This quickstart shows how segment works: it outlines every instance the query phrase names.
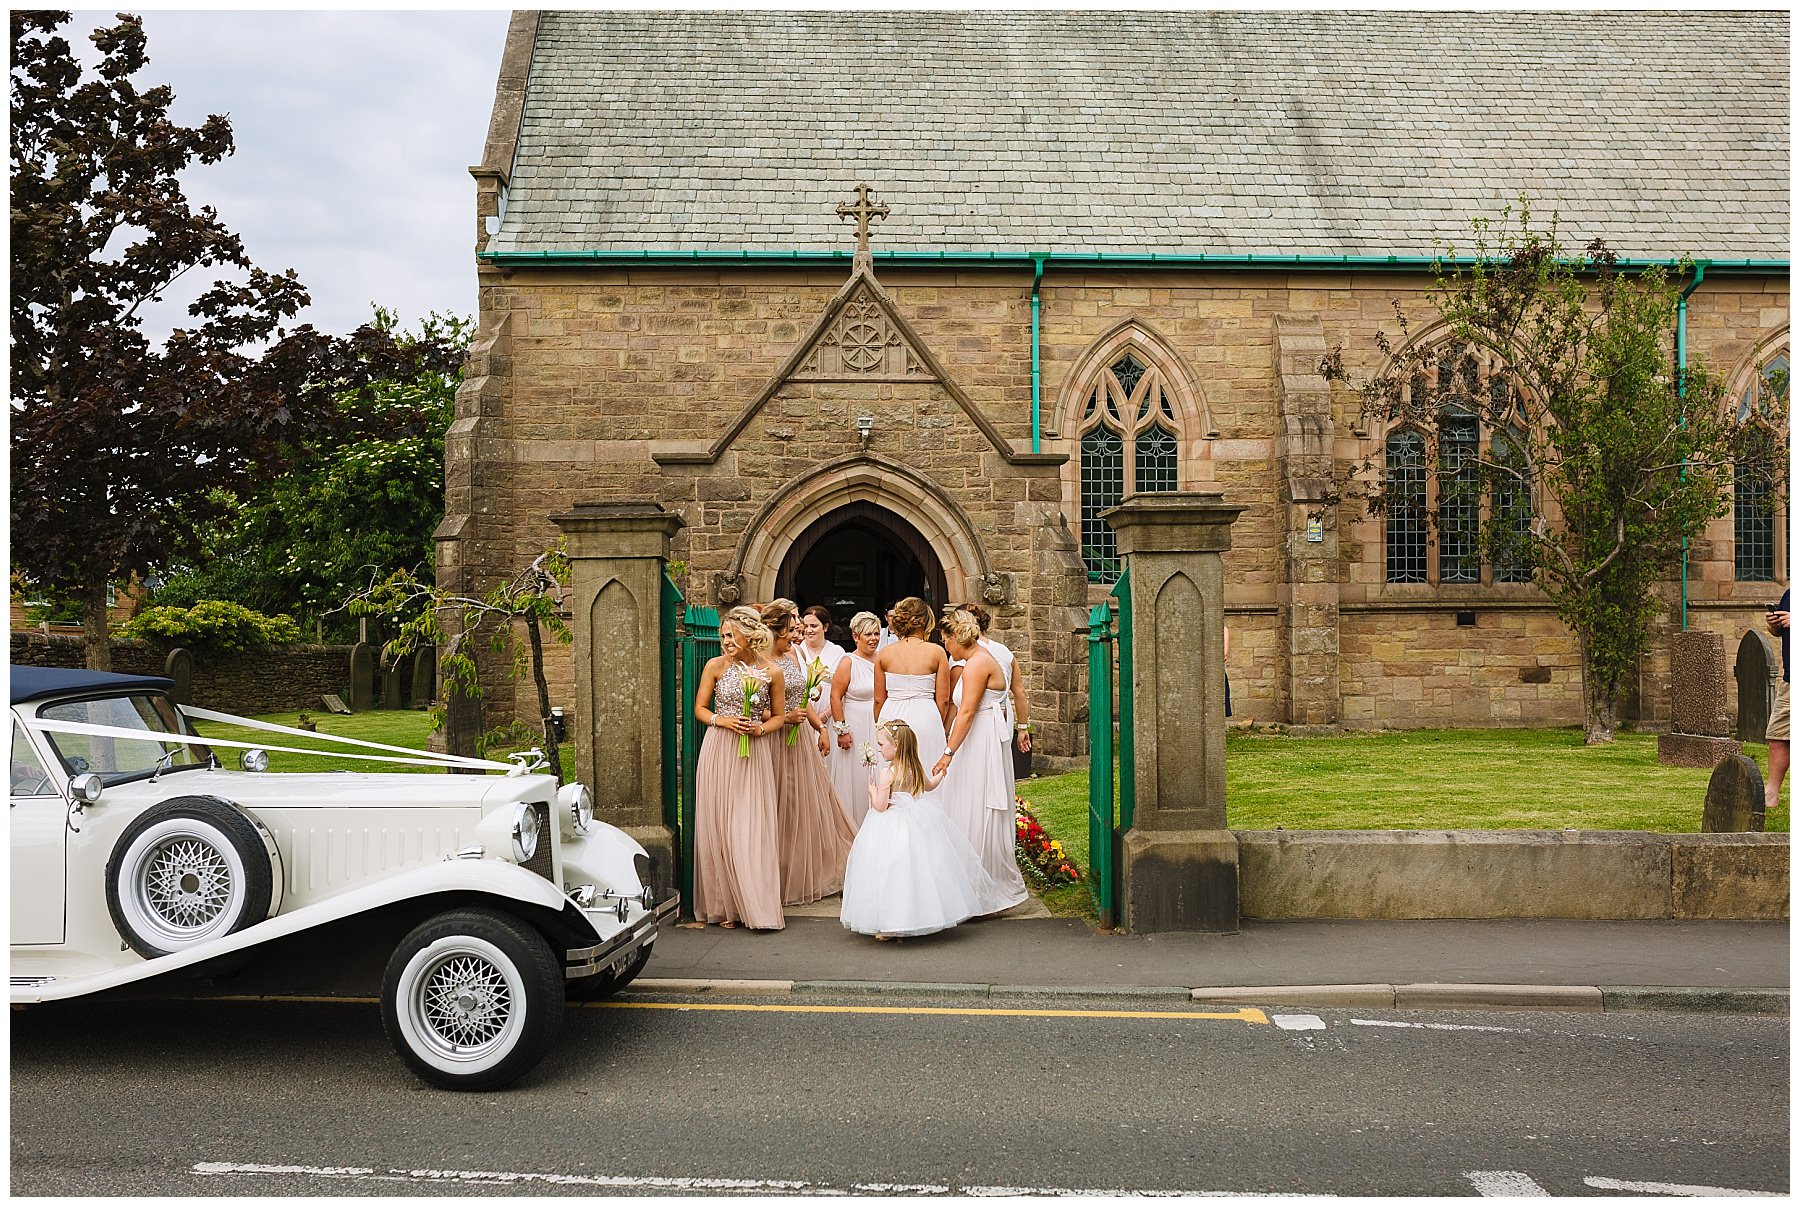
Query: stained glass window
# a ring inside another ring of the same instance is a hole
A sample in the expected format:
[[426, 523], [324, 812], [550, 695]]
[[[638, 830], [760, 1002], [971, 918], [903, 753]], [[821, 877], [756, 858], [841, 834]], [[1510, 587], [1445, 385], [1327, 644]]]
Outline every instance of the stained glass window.
[[1081, 423], [1079, 471], [1082, 518], [1082, 553], [1091, 581], [1114, 582], [1121, 570], [1115, 535], [1098, 514], [1119, 503], [1125, 492], [1175, 491], [1180, 487], [1180, 429], [1167, 381], [1151, 364], [1130, 350], [1111, 361], [1086, 402]]
[[1386, 502], [1386, 577], [1389, 582], [1427, 582], [1425, 490], [1426, 480], [1424, 439], [1418, 432], [1402, 431], [1389, 436], [1386, 442], [1385, 486]]
[[1112, 364], [1112, 372], [1125, 396], [1130, 398], [1147, 369], [1134, 357], [1128, 353]]
[[1104, 425], [1088, 431], [1081, 439], [1081, 473], [1082, 555], [1091, 579], [1106, 582], [1116, 581], [1120, 570], [1115, 533], [1100, 517], [1101, 513], [1117, 505], [1123, 497], [1124, 465], [1124, 443], [1119, 434]]
[[1439, 556], [1439, 581], [1446, 583], [1471, 583], [1480, 581], [1480, 480], [1478, 464], [1479, 422], [1472, 413], [1453, 411], [1444, 413], [1439, 422], [1440, 460], [1438, 507], [1440, 531]]
[[1496, 466], [1491, 494], [1494, 524], [1500, 527], [1493, 580], [1498, 583], [1519, 583], [1532, 581], [1530, 531], [1533, 519], [1529, 492], [1523, 483], [1504, 472], [1508, 468], [1524, 469], [1524, 435], [1515, 431], [1511, 433], [1495, 433], [1491, 441], [1491, 457]]
[[1738, 422], [1755, 424], [1750, 434], [1758, 437], [1756, 451], [1734, 465], [1733, 518], [1734, 577], [1741, 582], [1775, 582], [1775, 543], [1776, 539], [1774, 475], [1779, 471], [1785, 444], [1768, 425], [1772, 412], [1785, 412], [1790, 358], [1784, 351], [1771, 358], [1744, 392], [1738, 409]]
[[1177, 441], [1172, 433], [1158, 425], [1138, 434], [1135, 444], [1136, 486], [1137, 491], [1173, 491], [1177, 489]]

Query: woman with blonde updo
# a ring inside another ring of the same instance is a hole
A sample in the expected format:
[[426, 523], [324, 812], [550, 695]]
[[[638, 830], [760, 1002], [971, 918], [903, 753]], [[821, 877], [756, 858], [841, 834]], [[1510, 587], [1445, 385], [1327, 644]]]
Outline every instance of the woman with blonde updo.
[[788, 709], [779, 716], [780, 726], [772, 740], [777, 802], [778, 852], [782, 904], [806, 904], [841, 891], [845, 864], [855, 831], [815, 747], [819, 722], [805, 694], [806, 673], [792, 650], [798, 631], [794, 614], [775, 603], [765, 608], [761, 616], [772, 636], [770, 655], [783, 686], [783, 698]]
[[878, 724], [895, 718], [905, 720], [915, 736], [919, 757], [928, 768], [934, 764], [945, 747], [944, 717], [949, 705], [951, 689], [949, 661], [943, 648], [929, 640], [936, 621], [928, 604], [915, 596], [897, 602], [891, 613], [896, 642], [877, 651], [874, 663], [873, 700]]
[[873, 696], [876, 650], [882, 627], [879, 618], [867, 611], [854, 615], [849, 625], [856, 648], [839, 660], [832, 679], [830, 693], [831, 743], [830, 766], [833, 786], [856, 826], [860, 827], [870, 807], [868, 789], [873, 782], [877, 760]]
[[755, 929], [783, 928], [774, 750], [785, 713], [784, 679], [766, 656], [774, 639], [755, 610], [740, 606], [727, 613], [720, 626], [721, 654], [709, 660], [702, 671], [694, 705], [694, 717], [708, 728], [698, 757], [695, 812], [694, 927], [714, 922], [727, 929], [742, 924]]
[[984, 871], [1006, 889], [1004, 909], [1025, 900], [1027, 892], [1015, 858], [1016, 830], [1014, 786], [1006, 737], [1009, 727], [1004, 708], [1008, 692], [1005, 674], [991, 653], [982, 647], [980, 623], [967, 610], [957, 609], [948, 614], [942, 627], [949, 656], [964, 662], [952, 696], [956, 710], [944, 751], [930, 770], [931, 775], [943, 777], [937, 791], [940, 808], [977, 851]]

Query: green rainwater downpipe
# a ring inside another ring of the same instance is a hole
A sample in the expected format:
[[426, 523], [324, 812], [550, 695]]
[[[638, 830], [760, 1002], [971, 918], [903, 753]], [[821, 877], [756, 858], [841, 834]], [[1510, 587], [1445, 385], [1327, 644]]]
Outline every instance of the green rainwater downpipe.
[[[1702, 262], [1695, 264], [1694, 280], [1683, 289], [1678, 300], [1676, 342], [1678, 398], [1686, 399], [1687, 343], [1687, 316], [1688, 298], [1704, 280], [1706, 264]], [[1682, 543], [1681, 566], [1681, 630], [1687, 631], [1689, 598], [1688, 583], [1688, 539], [1684, 537]], [[1681, 421], [1685, 427], [1685, 415]]]
[[1047, 256], [1033, 254], [1034, 273], [1030, 298], [1031, 308], [1031, 379], [1032, 453], [1041, 453], [1041, 358], [1040, 317], [1041, 307], [1040, 288]]

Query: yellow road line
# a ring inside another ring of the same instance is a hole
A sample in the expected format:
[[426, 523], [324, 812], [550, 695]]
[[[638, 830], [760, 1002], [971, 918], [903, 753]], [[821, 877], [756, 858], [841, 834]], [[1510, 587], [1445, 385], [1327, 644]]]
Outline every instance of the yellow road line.
[[[697, 1002], [648, 1002], [609, 1000], [567, 1003], [585, 1008], [731, 1012], [774, 1012], [778, 1013], [1032, 1017], [1051, 1018], [1178, 1019], [1239, 1021], [1254, 1025], [1269, 1025], [1269, 1019], [1261, 1009], [1251, 1008], [1218, 1012], [1196, 1011], [1131, 1011], [1127, 1010], [921, 1007], [892, 1006]], [[238, 995], [215, 997], [201, 1000], [242, 1002], [257, 1001], [314, 1004], [376, 1004], [380, 999], [369, 997], [333, 997], [298, 995]]]
[[710, 1011], [773, 1012], [827, 1014], [857, 1014], [1095, 1018], [1140, 1019], [1191, 1019], [1240, 1021], [1250, 1024], [1268, 1025], [1269, 1021], [1262, 1009], [1246, 1008], [1227, 1012], [980, 1008], [725, 1003], [599, 1001], [580, 1004], [590, 1008]]

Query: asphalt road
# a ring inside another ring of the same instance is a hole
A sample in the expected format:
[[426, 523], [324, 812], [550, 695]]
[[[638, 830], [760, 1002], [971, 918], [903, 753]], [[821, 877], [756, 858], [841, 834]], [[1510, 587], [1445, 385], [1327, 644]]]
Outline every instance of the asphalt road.
[[73, 1003], [12, 1014], [12, 1193], [26, 1195], [782, 1194], [786, 1193], [1205, 1192], [1312, 1194], [1669, 1194], [1674, 1187], [1785, 1193], [1788, 1187], [1788, 1020], [1777, 1018], [1635, 1014], [1453, 1013], [1329, 1010], [1206, 1018], [1176, 1002], [1009, 1002], [1001, 1014], [986, 1000], [844, 999], [845, 1012], [795, 1010], [810, 1000], [712, 998], [571, 1009], [559, 1048], [529, 1077], [505, 1092], [476, 1095], [436, 1092], [411, 1077], [388, 1049], [373, 1005], [277, 1003]]

